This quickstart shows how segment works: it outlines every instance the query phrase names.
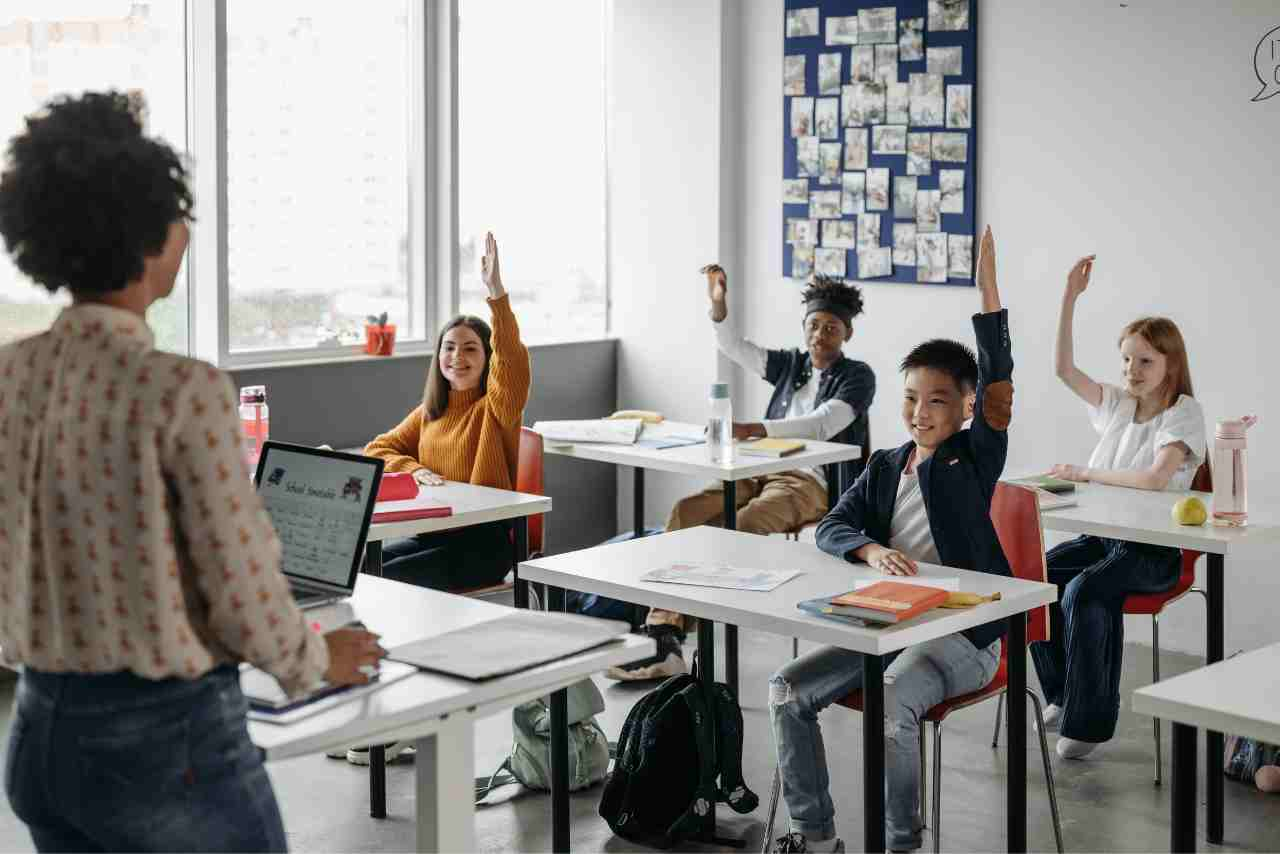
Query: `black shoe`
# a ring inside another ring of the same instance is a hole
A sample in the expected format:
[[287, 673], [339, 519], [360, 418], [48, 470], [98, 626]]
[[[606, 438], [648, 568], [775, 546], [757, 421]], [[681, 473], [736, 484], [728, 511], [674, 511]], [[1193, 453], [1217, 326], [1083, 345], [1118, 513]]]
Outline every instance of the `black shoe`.
[[664, 679], [689, 672], [684, 660], [682, 645], [685, 636], [674, 626], [667, 624], [645, 625], [645, 633], [655, 640], [657, 649], [654, 656], [624, 665], [609, 668], [606, 672], [606, 677], [620, 681], [643, 681]]

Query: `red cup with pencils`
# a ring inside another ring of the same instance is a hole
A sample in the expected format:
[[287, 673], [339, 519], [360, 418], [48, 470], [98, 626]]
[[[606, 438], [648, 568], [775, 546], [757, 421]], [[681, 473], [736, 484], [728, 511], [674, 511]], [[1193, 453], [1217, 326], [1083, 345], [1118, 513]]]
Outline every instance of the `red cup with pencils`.
[[388, 356], [392, 354], [394, 347], [396, 331], [396, 325], [387, 323], [388, 314], [384, 312], [379, 316], [371, 315], [367, 318], [369, 322], [365, 325], [366, 337], [365, 352], [370, 355]]

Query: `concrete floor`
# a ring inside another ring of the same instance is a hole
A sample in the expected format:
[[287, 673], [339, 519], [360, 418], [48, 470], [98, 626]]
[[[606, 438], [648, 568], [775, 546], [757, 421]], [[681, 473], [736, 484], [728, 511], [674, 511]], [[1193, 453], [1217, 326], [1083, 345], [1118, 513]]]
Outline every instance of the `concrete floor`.
[[[1066, 848], [1070, 851], [1167, 851], [1169, 788], [1152, 786], [1151, 720], [1124, 711], [1116, 738], [1086, 761], [1064, 762], [1053, 756]], [[373, 821], [367, 811], [367, 771], [320, 755], [269, 765], [293, 851], [413, 851], [413, 765], [394, 764], [388, 772], [388, 819]], [[955, 714], [946, 725], [943, 755], [943, 849], [950, 851], [990, 851], [1003, 849], [1005, 832], [1004, 748], [990, 749], [994, 702]], [[790, 640], [744, 630], [740, 643], [746, 738], [743, 772], [762, 802], [754, 815], [722, 819], [722, 828], [747, 839], [747, 850], [759, 850], [770, 786], [773, 754], [765, 704], [767, 676], [790, 656]], [[860, 715], [834, 708], [823, 717], [824, 736], [832, 757], [831, 778], [839, 831], [851, 851], [861, 848]], [[550, 844], [549, 795], [528, 793], [503, 803], [476, 811], [477, 845], [485, 852], [548, 851]], [[1205, 845], [1201, 812], [1201, 849], [1220, 851], [1280, 851], [1280, 797], [1263, 795], [1251, 787], [1226, 781], [1226, 843], [1220, 847]], [[640, 850], [613, 835], [596, 813], [600, 787], [576, 794], [571, 801], [574, 851]], [[1029, 732], [1029, 842], [1033, 851], [1053, 851], [1054, 842], [1037, 738]], [[482, 721], [477, 737], [477, 774], [488, 772], [500, 763], [510, 746], [509, 714]], [[600, 722], [615, 738], [629, 709], [645, 690], [600, 680], [609, 706]], [[31, 851], [26, 831], [4, 802], [0, 804], [0, 851]], [[1150, 648], [1131, 645], [1126, 651], [1124, 687], [1128, 692], [1150, 681]], [[1163, 671], [1171, 676], [1199, 665], [1196, 658], [1165, 653]], [[12, 683], [0, 686], [0, 721], [7, 736]], [[785, 829], [785, 809], [779, 808], [779, 827]]]

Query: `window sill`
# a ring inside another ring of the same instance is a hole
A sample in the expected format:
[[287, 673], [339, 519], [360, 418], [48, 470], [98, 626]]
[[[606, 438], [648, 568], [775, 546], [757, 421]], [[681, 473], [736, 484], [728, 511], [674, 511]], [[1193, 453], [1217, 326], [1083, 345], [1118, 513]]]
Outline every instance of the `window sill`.
[[[424, 342], [413, 342], [413, 344], [388, 356], [373, 356], [358, 352], [333, 352], [298, 358], [255, 359], [251, 356], [232, 359], [218, 366], [223, 371], [269, 370], [308, 366], [373, 362], [397, 359], [428, 358], [434, 354]], [[617, 337], [610, 335], [598, 337], [527, 345], [531, 352], [548, 349], [603, 342], [617, 342]]]

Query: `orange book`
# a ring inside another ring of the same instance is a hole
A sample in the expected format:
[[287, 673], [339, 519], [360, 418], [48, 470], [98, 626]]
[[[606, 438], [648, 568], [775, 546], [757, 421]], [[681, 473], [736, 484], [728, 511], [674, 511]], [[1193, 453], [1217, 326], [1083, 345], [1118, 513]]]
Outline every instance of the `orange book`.
[[863, 589], [846, 593], [832, 599], [830, 604], [839, 609], [833, 612], [845, 616], [854, 616], [880, 623], [899, 623], [913, 618], [944, 603], [947, 599], [948, 591], [937, 588], [895, 581], [881, 581]]

